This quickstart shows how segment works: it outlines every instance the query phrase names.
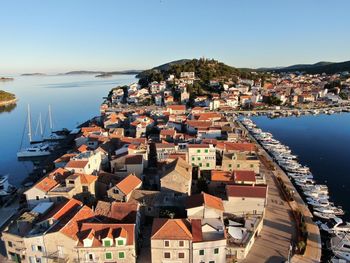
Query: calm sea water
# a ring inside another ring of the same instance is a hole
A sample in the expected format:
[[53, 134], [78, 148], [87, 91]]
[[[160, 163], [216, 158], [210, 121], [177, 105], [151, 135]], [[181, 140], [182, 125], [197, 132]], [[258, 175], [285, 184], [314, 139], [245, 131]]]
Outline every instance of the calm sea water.
[[275, 138], [291, 148], [292, 152], [298, 155], [299, 162], [310, 167], [316, 181], [320, 183], [328, 185], [331, 199], [338, 205], [342, 206], [346, 211], [346, 218], [350, 219], [350, 200], [349, 196], [350, 188], [350, 113], [340, 113], [342, 114], [293, 117], [271, 119], [264, 117], [254, 117], [253, 120], [262, 130], [271, 132]]
[[43, 123], [48, 111], [48, 105], [51, 104], [54, 123], [54, 128], [58, 129], [67, 128], [71, 129], [75, 127], [79, 124], [95, 116], [99, 115], [99, 105], [110, 89], [118, 85], [128, 84], [136, 81], [135, 75], [122, 75], [116, 76], [106, 79], [95, 78], [94, 75], [76, 75], [72, 76], [15, 76], [15, 80], [10, 82], [0, 82], [0, 90], [5, 90], [15, 94], [19, 100], [16, 107], [12, 111], [0, 113], [0, 174], [10, 174], [10, 184], [19, 185], [32, 169], [32, 162], [18, 162], [16, 154], [20, 146], [27, 113], [27, 104], [31, 104], [31, 113], [33, 130], [35, 130], [40, 111], [41, 112]]

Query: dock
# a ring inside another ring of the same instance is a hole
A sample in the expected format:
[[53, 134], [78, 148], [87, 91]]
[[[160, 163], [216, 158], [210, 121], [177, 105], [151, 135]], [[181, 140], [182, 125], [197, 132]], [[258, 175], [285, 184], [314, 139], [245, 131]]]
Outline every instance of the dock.
[[321, 236], [320, 231], [318, 227], [314, 221], [313, 223], [313, 217], [311, 212], [294, 186], [287, 175], [282, 169], [272, 158], [265, 150], [260, 144], [240, 122], [239, 123], [241, 128], [245, 130], [252, 141], [257, 145], [259, 154], [261, 156], [274, 168], [272, 172], [275, 179], [280, 178], [287, 187], [292, 191], [294, 191], [294, 201], [288, 203], [293, 211], [300, 211], [305, 221], [306, 227], [308, 234], [307, 238], [306, 247], [303, 255], [296, 254], [292, 257], [290, 262], [296, 263], [321, 262], [322, 250]]

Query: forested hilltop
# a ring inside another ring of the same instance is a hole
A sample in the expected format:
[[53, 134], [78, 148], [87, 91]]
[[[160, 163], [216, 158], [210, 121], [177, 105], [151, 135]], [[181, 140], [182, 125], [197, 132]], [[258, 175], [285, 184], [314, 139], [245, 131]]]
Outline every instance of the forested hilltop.
[[236, 82], [238, 78], [250, 79], [254, 80], [262, 77], [266, 73], [260, 72], [261, 73], [251, 72], [248, 70], [244, 70], [229, 66], [223, 63], [213, 59], [194, 59], [190, 60], [181, 60], [162, 65], [149, 70], [144, 71], [137, 75], [139, 82], [142, 86], [146, 86], [150, 83], [154, 81], [163, 81], [167, 80], [170, 75], [174, 75], [176, 79], [180, 77], [181, 72], [194, 72], [198, 83], [206, 90], [210, 89], [209, 83], [214, 80], [220, 82], [231, 81]]

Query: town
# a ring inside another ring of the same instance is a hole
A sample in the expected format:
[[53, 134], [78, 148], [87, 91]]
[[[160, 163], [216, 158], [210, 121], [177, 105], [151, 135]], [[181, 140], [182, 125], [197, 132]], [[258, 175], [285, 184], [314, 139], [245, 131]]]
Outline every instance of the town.
[[[74, 142], [73, 147], [53, 162], [53, 169], [37, 182], [24, 190], [25, 201], [14, 215], [6, 222], [1, 236], [9, 262], [160, 262], [204, 262], [208, 263], [233, 262], [317, 262], [321, 260], [321, 245], [319, 230], [312, 221], [305, 219], [310, 213], [307, 208], [297, 197], [289, 198], [291, 192], [296, 192], [293, 185], [276, 170], [277, 165], [254, 139], [238, 117], [238, 113], [264, 112], [273, 116], [306, 112], [317, 114], [322, 111], [330, 114], [339, 111], [348, 111], [348, 100], [350, 93], [350, 76], [346, 71], [341, 74], [321, 74], [273, 73], [263, 74], [252, 72], [250, 76], [229, 78], [208, 78], [204, 85], [194, 71], [180, 71], [172, 74], [164, 73], [141, 79], [139, 83], [113, 88], [100, 106], [100, 115], [69, 134]], [[218, 62], [204, 60], [198, 63], [214, 64]], [[300, 231], [299, 224], [303, 224], [304, 230]]]

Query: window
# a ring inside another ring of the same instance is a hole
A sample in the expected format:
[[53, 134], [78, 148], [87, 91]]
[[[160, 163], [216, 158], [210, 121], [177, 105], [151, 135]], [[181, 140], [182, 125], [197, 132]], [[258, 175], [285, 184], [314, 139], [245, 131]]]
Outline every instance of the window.
[[179, 247], [184, 247], [184, 241], [179, 241]]
[[83, 193], [84, 192], [89, 192], [89, 190], [88, 186], [82, 186]]
[[104, 243], [105, 248], [106, 247], [110, 247], [111, 245], [111, 241], [109, 240], [105, 240]]
[[206, 163], [206, 167], [210, 167], [210, 164], [208, 163]]
[[164, 243], [164, 247], [169, 247], [170, 245], [170, 241], [169, 240], [165, 240]]
[[209, 263], [215, 263], [215, 261], [209, 261]]
[[170, 252], [164, 252], [164, 258], [169, 259], [171, 258], [171, 256]]
[[39, 200], [39, 196], [36, 196], [36, 200]]
[[199, 167], [202, 167], [202, 163], [199, 163]]
[[253, 168], [255, 166], [252, 164], [250, 164], [250, 167]]
[[113, 193], [115, 194], [119, 194], [119, 190], [117, 189], [113, 189]]
[[208, 153], [208, 149], [205, 149], [205, 153]]
[[74, 180], [69, 180], [69, 184], [74, 184]]
[[218, 254], [219, 252], [219, 248], [215, 248], [214, 250], [214, 254]]
[[228, 167], [231, 168], [232, 166], [232, 164], [229, 164]]
[[36, 246], [34, 245], [31, 246], [32, 251], [36, 251]]
[[43, 251], [42, 246], [39, 246], [37, 247], [38, 251], [42, 252]]
[[204, 250], [199, 250], [199, 255], [204, 255]]
[[94, 259], [94, 254], [90, 253], [87, 255], [87, 257], [89, 261], [93, 261]]
[[106, 252], [105, 255], [105, 259], [109, 260], [112, 259], [112, 253], [110, 252]]
[[240, 168], [240, 164], [237, 164], [237, 168]]
[[199, 157], [197, 157], [197, 160], [200, 161], [202, 159]]
[[124, 259], [125, 257], [125, 252], [119, 252], [118, 255], [119, 260], [120, 259]]
[[120, 246], [124, 245], [124, 240], [118, 240], [117, 242], [118, 246]]
[[9, 247], [13, 247], [13, 245], [11, 241], [8, 241], [8, 245]]
[[184, 252], [180, 252], [179, 254], [178, 252], [178, 258], [181, 259], [185, 258], [185, 253]]
[[198, 148], [197, 153], [200, 153], [202, 151], [199, 149]]
[[195, 157], [192, 157], [192, 161], [195, 161]]

